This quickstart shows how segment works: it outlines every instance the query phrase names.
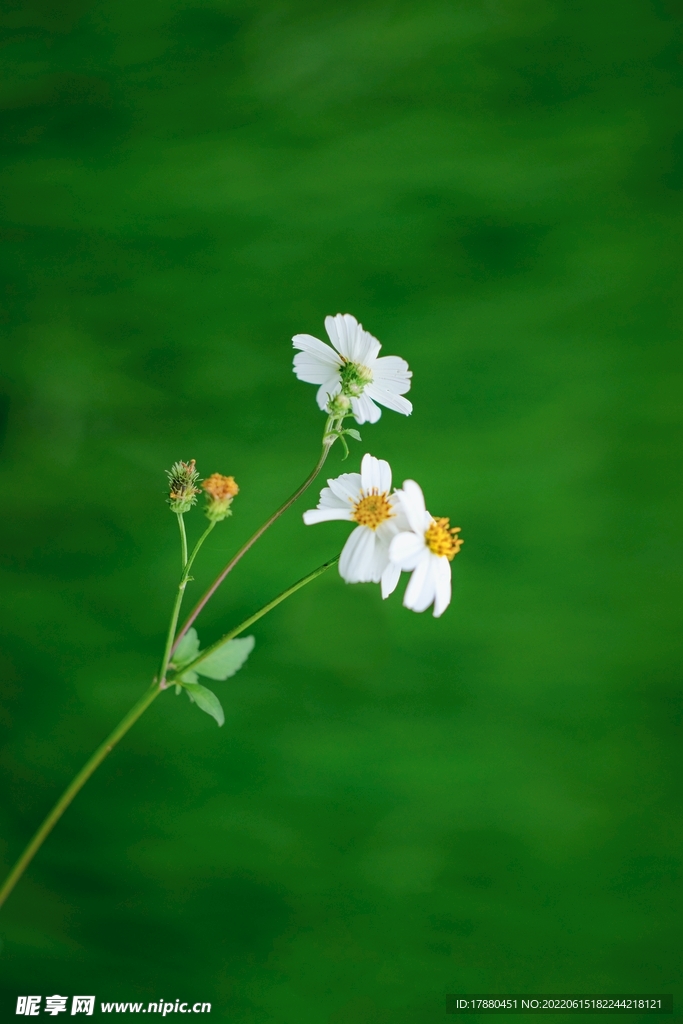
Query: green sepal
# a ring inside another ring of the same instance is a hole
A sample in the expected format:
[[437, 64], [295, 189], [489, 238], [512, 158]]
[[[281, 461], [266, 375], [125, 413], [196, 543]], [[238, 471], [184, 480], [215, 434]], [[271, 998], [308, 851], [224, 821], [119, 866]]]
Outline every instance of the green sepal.
[[359, 442], [363, 440], [359, 432], [354, 428], [344, 428], [343, 433], [352, 437]]
[[201, 675], [216, 680], [224, 680], [234, 675], [242, 666], [247, 659], [255, 644], [255, 640], [253, 636], [229, 640], [210, 654], [196, 665], [194, 670]]
[[223, 710], [219, 700], [215, 694], [210, 690], [202, 685], [194, 683], [183, 683], [184, 688], [187, 692], [190, 699], [193, 702], [202, 710], [213, 717], [216, 721], [219, 727], [224, 724], [225, 718]]
[[200, 643], [196, 630], [192, 626], [183, 636], [173, 656], [173, 664], [179, 668], [195, 659], [199, 652]]

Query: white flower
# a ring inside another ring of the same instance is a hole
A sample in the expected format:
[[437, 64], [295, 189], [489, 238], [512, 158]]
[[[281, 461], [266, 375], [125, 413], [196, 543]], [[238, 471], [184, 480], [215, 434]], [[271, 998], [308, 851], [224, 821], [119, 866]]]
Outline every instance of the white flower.
[[402, 490], [396, 492], [400, 505], [400, 510], [409, 523], [409, 531], [399, 533], [392, 539], [390, 547], [390, 560], [398, 569], [413, 572], [404, 596], [404, 606], [421, 613], [433, 604], [435, 617], [440, 616], [449, 605], [451, 598], [451, 561], [464, 542], [457, 536], [460, 528], [450, 528], [449, 520], [445, 518], [435, 519], [426, 509], [422, 490], [415, 481], [405, 480]]
[[359, 524], [349, 537], [342, 551], [339, 564], [340, 575], [347, 583], [368, 582], [381, 583], [384, 599], [394, 591], [400, 575], [400, 568], [389, 561], [389, 547], [398, 530], [408, 528], [408, 524], [396, 506], [397, 496], [390, 493], [392, 480], [390, 465], [366, 453], [361, 464], [361, 473], [346, 473], [328, 481], [328, 487], [322, 489], [318, 508], [304, 512], [303, 519], [307, 525], [333, 520], [348, 520]]
[[412, 404], [402, 396], [410, 389], [411, 372], [406, 361], [396, 356], [377, 357], [381, 347], [380, 342], [370, 334], [349, 313], [325, 317], [325, 327], [333, 348], [310, 335], [300, 334], [293, 337], [293, 346], [301, 351], [294, 356], [294, 371], [299, 380], [320, 385], [316, 399], [321, 410], [326, 410], [331, 397], [341, 393], [350, 399], [353, 414], [358, 424], [377, 422], [382, 414], [376, 403], [408, 416], [412, 411]]

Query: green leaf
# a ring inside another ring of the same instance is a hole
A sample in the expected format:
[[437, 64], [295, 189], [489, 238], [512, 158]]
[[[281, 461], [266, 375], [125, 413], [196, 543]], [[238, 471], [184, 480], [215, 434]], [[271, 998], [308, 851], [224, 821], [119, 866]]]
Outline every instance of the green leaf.
[[223, 710], [219, 700], [215, 694], [207, 688], [199, 684], [185, 683], [184, 687], [190, 698], [199, 708], [213, 717], [219, 726], [224, 724], [225, 718]]
[[187, 632], [181, 640], [173, 656], [173, 664], [180, 668], [184, 665], [192, 661], [197, 655], [199, 651], [199, 639], [196, 630], [192, 627]]
[[223, 680], [233, 676], [242, 666], [247, 659], [255, 644], [254, 636], [242, 638], [230, 640], [215, 650], [203, 660], [196, 665], [195, 670], [201, 675], [212, 679]]
[[190, 670], [181, 674], [176, 677], [177, 680], [184, 685], [189, 683], [190, 684], [196, 684], [198, 679], [197, 671]]
[[362, 438], [360, 434], [356, 429], [352, 428], [348, 428], [344, 430], [345, 434], [349, 435], [358, 441], [362, 441]]

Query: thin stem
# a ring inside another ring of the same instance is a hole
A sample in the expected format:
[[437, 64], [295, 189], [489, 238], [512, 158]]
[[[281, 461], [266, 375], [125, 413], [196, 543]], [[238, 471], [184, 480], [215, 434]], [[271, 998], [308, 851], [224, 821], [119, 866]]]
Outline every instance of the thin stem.
[[192, 565], [198, 552], [215, 525], [215, 521], [211, 521], [208, 526], [195, 545], [190, 556], [186, 561], [177, 592], [172, 612], [163, 655], [158, 676], [160, 688], [165, 688], [165, 676], [172, 651], [174, 638], [181, 606]]
[[[9, 874], [0, 890], [0, 908], [5, 902], [33, 858], [55, 825], [81, 789], [117, 743], [129, 730], [161, 692], [163, 686], [155, 682], [146, 692], [93, 754], [69, 785], [39, 828]], [[305, 585], [317, 578], [340, 559], [337, 555], [297, 582], [230, 631], [182, 671], [189, 671], [216, 649], [243, 631]], [[190, 565], [209, 530], [207, 530], [195, 547], [190, 560]]]
[[0, 889], [0, 907], [4, 903], [36, 853], [54, 826], [77, 794], [113, 748], [161, 692], [159, 685], [152, 685], [101, 745], [97, 749], [66, 789], [31, 840]]
[[183, 513], [177, 513], [177, 517], [178, 521], [181, 539], [181, 559], [182, 563], [181, 568], [184, 569], [188, 559], [188, 554], [187, 537], [185, 527]]
[[320, 472], [325, 462], [338, 433], [332, 432], [338, 424], [338, 420], [329, 415], [324, 432], [321, 455], [314, 469], [306, 479], [284, 504], [278, 508], [238, 551], [227, 564], [193, 609], [175, 639], [170, 651], [171, 655], [175, 650], [183, 637], [208, 602], [227, 576], [242, 558], [276, 520], [297, 500], [314, 481]]
[[339, 561], [340, 555], [329, 560], [288, 588], [275, 598], [223, 636], [215, 643], [205, 650], [193, 661], [181, 669], [183, 674], [193, 669], [216, 650], [235, 637], [261, 618], [294, 593], [321, 575], [328, 569]]

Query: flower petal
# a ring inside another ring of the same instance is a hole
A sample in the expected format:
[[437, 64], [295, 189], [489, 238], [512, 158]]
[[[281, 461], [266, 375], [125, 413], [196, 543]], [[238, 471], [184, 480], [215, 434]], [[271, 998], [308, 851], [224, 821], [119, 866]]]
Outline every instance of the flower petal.
[[300, 352], [295, 355], [293, 362], [293, 369], [296, 376], [307, 383], [322, 384], [332, 377], [339, 377], [339, 369], [331, 366], [314, 356]]
[[361, 474], [357, 473], [345, 473], [336, 478], [327, 480], [330, 489], [334, 495], [348, 507], [350, 502], [356, 503], [361, 496]]
[[390, 561], [385, 568], [381, 578], [381, 588], [382, 598], [385, 599], [395, 590], [399, 580], [401, 571], [399, 566]]
[[324, 342], [308, 334], [299, 334], [292, 337], [293, 347], [299, 349], [303, 352], [331, 366], [341, 366], [341, 361], [338, 354], [328, 345]]
[[[341, 508], [350, 509], [350, 504], [346, 496], [342, 493], [340, 494], [335, 487], [327, 486], [322, 489], [320, 493], [320, 499], [316, 508]], [[330, 480], [327, 484], [334, 484], [336, 481]], [[353, 474], [353, 476], [358, 476], [358, 474]]]
[[324, 322], [327, 333], [333, 346], [340, 354], [346, 358], [350, 358], [348, 354], [348, 349], [345, 326], [342, 314], [338, 314], [335, 316], [327, 316]]
[[365, 393], [373, 399], [386, 407], [404, 415], [411, 415], [413, 408], [412, 403], [400, 395], [381, 388], [377, 383], [373, 382], [366, 386]]
[[351, 398], [351, 403], [353, 414], [358, 424], [361, 425], [366, 422], [374, 423], [378, 421], [381, 416], [381, 411], [368, 395], [367, 391], [358, 398]]
[[325, 320], [325, 327], [333, 346], [345, 359], [368, 366], [371, 370], [381, 348], [380, 342], [364, 329], [351, 314], [338, 314], [334, 317], [328, 316]]
[[401, 570], [408, 571], [414, 570], [426, 550], [426, 546], [423, 535], [419, 535], [413, 532], [403, 532], [396, 535], [391, 542], [389, 553], [390, 560], [397, 565]]
[[386, 356], [377, 359], [372, 367], [373, 373], [373, 382], [382, 388], [396, 394], [403, 394], [410, 389], [412, 373], [406, 361], [399, 357], [393, 356]]
[[358, 526], [350, 535], [342, 551], [339, 564], [339, 573], [347, 583], [368, 582], [372, 581], [372, 574], [374, 569], [375, 539], [373, 531], [365, 526]]
[[354, 346], [354, 350], [356, 354], [355, 361], [368, 367], [373, 373], [374, 379], [374, 368], [376, 364], [378, 354], [381, 348], [381, 343], [372, 335], [367, 331], [363, 329], [362, 325], [358, 324]]
[[306, 511], [303, 514], [303, 520], [306, 525], [314, 525], [322, 522], [338, 520], [351, 520], [351, 509], [330, 506]]
[[360, 354], [362, 346], [362, 338], [363, 330], [356, 318], [349, 314], [338, 314], [336, 318], [338, 335], [343, 346], [342, 353], [350, 360], [354, 362], [360, 362]]
[[427, 549], [413, 572], [405, 592], [403, 605], [417, 612], [423, 612], [435, 600], [435, 582], [432, 570], [431, 554]]
[[439, 617], [446, 609], [450, 603], [451, 599], [451, 564], [447, 558], [433, 555], [432, 557], [436, 559], [439, 564], [434, 566], [435, 586], [436, 593], [433, 613], [434, 617]]
[[391, 488], [392, 473], [389, 463], [384, 460], [377, 459], [368, 453], [366, 453], [363, 458], [361, 465], [361, 483], [363, 491], [368, 492], [375, 490], [379, 493], [388, 493]]
[[383, 574], [389, 564], [389, 544], [387, 536], [380, 530], [374, 530], [374, 537], [375, 539], [373, 569], [371, 582], [380, 583]]
[[401, 506], [410, 524], [411, 529], [418, 534], [423, 535], [429, 524], [425, 525], [426, 513], [424, 498], [422, 490], [414, 480], [405, 480], [399, 495]]
[[293, 346], [301, 350], [294, 356], [294, 371], [298, 378], [310, 383], [322, 384], [341, 368], [341, 361], [337, 353], [326, 344], [310, 335], [301, 334], [293, 337]]

